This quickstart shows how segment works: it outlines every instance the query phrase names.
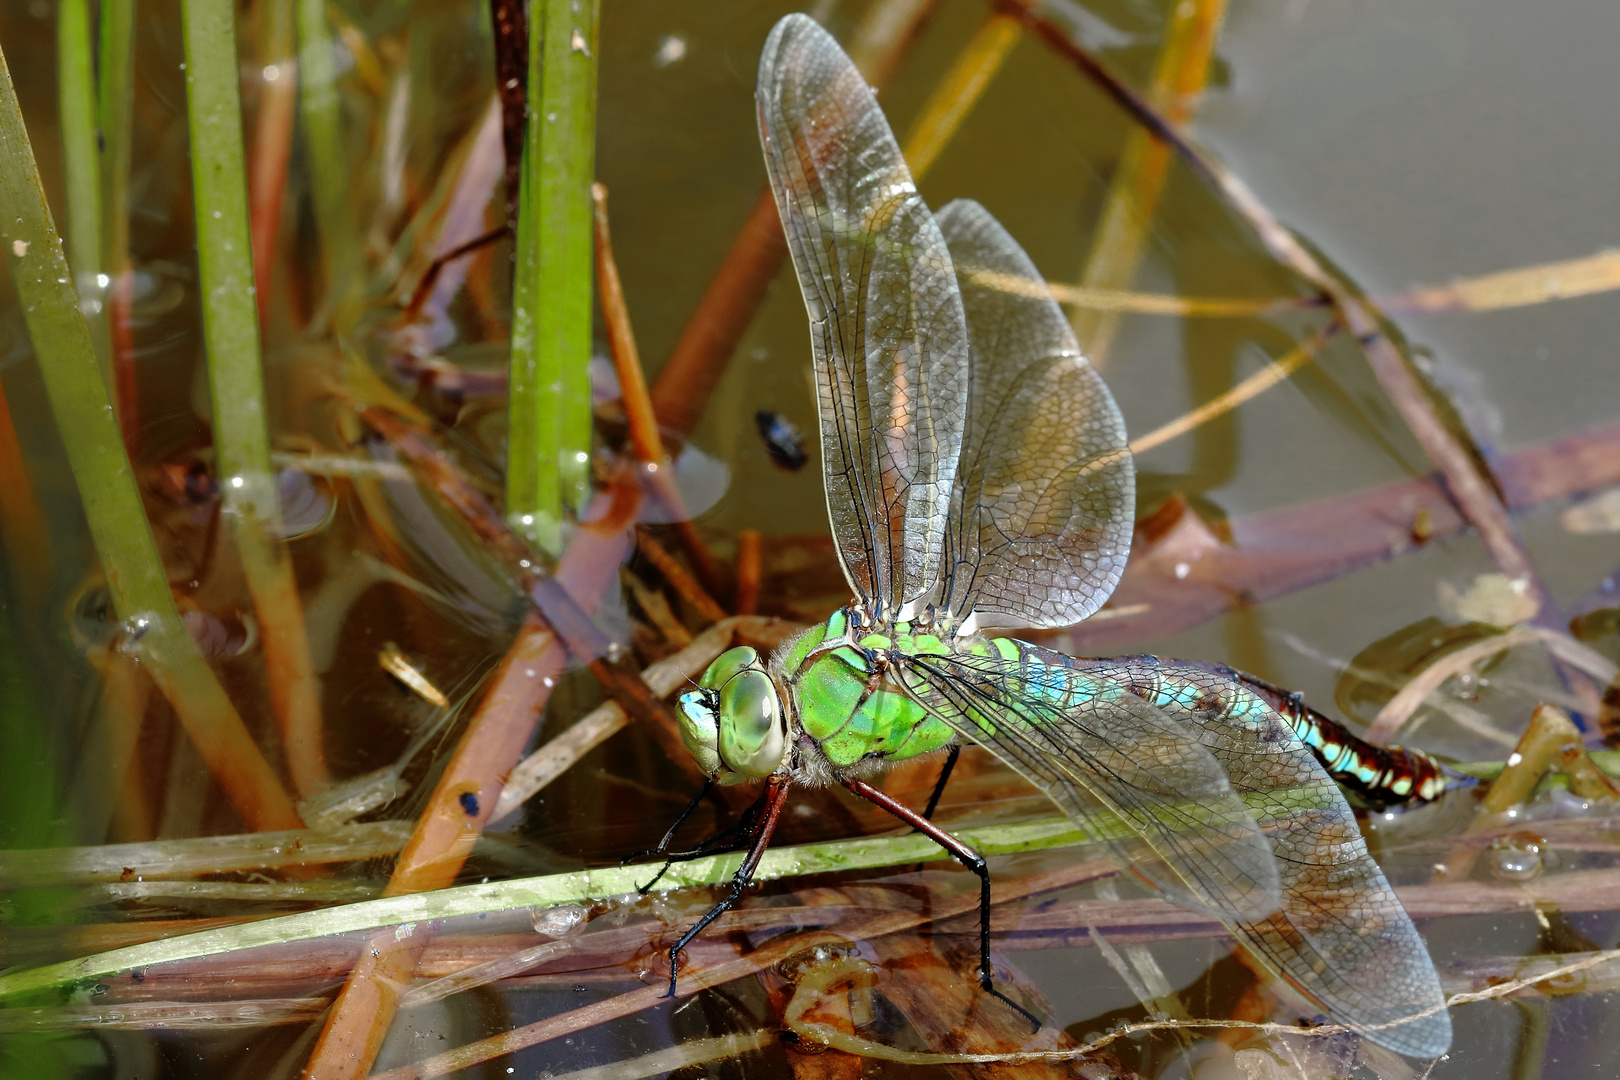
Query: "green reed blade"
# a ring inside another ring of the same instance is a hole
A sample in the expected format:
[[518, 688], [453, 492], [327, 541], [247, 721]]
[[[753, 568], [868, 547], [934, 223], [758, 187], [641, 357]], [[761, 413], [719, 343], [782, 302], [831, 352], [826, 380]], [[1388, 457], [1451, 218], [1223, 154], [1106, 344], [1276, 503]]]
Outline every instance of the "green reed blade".
[[[0, 236], [44, 382], [115, 607], [133, 646], [175, 709], [193, 742], [253, 829], [297, 827], [300, 819], [186, 630], [175, 606], [95, 357], [63, 251], [50, 214], [8, 67], [0, 54]], [[235, 69], [228, 53], [222, 64]]]
[[271, 460], [257, 318], [242, 131], [234, 11], [232, 0], [186, 0], [183, 6], [187, 95], [200, 284], [216, 467], [225, 513], [263, 631], [263, 651], [273, 707], [280, 723], [288, 766], [300, 794], [307, 797], [326, 784], [317, 682], [312, 669], [299, 598], [286, 551], [274, 538], [279, 531], [280, 506]]
[[334, 46], [324, 0], [297, 0], [298, 68], [301, 131], [309, 163], [310, 180], [326, 278], [327, 305], [340, 305], [359, 263], [350, 195], [350, 184], [334, 58]]
[[58, 95], [67, 209], [68, 258], [104, 381], [111, 387], [110, 344], [105, 307], [107, 277], [102, 246], [102, 183], [94, 63], [88, 0], [61, 0], [58, 9]]
[[103, 263], [107, 273], [116, 275], [127, 268], [129, 256], [129, 183], [132, 155], [135, 0], [101, 0], [97, 87], [98, 91], [97, 117], [102, 143], [104, 228]]
[[581, 507], [589, 494], [590, 398], [588, 366], [592, 349], [592, 207], [589, 189], [594, 173], [598, 0], [542, 0], [531, 9], [527, 123], [518, 221], [510, 376], [506, 495], [508, 519], [515, 531], [546, 551], [560, 551], [563, 507]]
[[[571, 872], [384, 898], [285, 916], [140, 944], [44, 967], [0, 976], [0, 997], [107, 976], [133, 968], [392, 925], [481, 914], [524, 907], [540, 908], [631, 894], [654, 873], [655, 866], [645, 864]], [[952, 857], [927, 837], [913, 833], [771, 849], [765, 854], [755, 877], [760, 880], [946, 860]], [[1083, 844], [1086, 840], [1074, 822], [1060, 817], [953, 833], [983, 855], [1009, 854]], [[731, 879], [745, 853], [737, 852], [672, 865], [659, 885], [660, 890], [717, 884]]]

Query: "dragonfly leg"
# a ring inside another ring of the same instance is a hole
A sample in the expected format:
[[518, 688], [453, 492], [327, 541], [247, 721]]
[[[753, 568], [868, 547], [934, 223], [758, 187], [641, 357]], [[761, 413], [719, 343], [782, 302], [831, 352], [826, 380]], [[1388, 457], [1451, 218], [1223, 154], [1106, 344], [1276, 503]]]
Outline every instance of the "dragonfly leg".
[[764, 794], [747, 808], [740, 819], [701, 839], [691, 848], [665, 853], [664, 863], [653, 879], [637, 889], [643, 895], [650, 891], [675, 863], [692, 861], [717, 854], [731, 852], [750, 843], [765, 800]]
[[675, 997], [680, 954], [691, 941], [718, 917], [733, 906], [750, 884], [778, 823], [791, 783], [789, 778], [779, 773], [768, 778], [765, 794], [756, 806], [762, 810], [749, 827], [752, 833], [750, 850], [733, 877], [727, 894], [670, 948], [670, 981], [667, 997]]
[[979, 878], [981, 886], [980, 913], [980, 985], [985, 992], [1005, 1003], [1027, 1019], [1035, 1031], [1040, 1030], [1041, 1022], [1021, 1006], [994, 988], [990, 955], [990, 926], [991, 890], [988, 866], [983, 856], [924, 817], [861, 780], [846, 778], [841, 782], [852, 792], [882, 808], [944, 848], [955, 859]]
[[[714, 779], [708, 778], [680, 813], [655, 847], [634, 852], [624, 857], [619, 864], [621, 867], [633, 861], [652, 855], [664, 855], [671, 845], [677, 832], [694, 812], [713, 787]], [[638, 892], [645, 895], [668, 870], [671, 864], [677, 860], [677, 856], [670, 856], [656, 876], [644, 886], [638, 887]], [[699, 846], [715, 838], [711, 837], [701, 842]], [[716, 837], [727, 831], [722, 830]]]
[[947, 757], [922, 815], [926, 819], [931, 820], [959, 758], [961, 750], [961, 743], [957, 742], [950, 746]]

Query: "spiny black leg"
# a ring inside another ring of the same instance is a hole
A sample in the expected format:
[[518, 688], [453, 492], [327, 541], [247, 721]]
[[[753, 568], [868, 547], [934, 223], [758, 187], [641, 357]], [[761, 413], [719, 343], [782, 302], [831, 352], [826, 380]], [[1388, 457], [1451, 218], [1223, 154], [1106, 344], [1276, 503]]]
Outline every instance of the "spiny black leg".
[[988, 867], [984, 858], [966, 844], [942, 830], [924, 817], [862, 781], [854, 779], [845, 779], [841, 782], [855, 794], [879, 806], [941, 846], [961, 864], [979, 877], [981, 884], [980, 917], [980, 983], [985, 992], [1004, 1002], [1027, 1019], [1035, 1031], [1040, 1031], [1040, 1021], [1018, 1004], [994, 988], [990, 955], [990, 925], [991, 891]]
[[664, 863], [655, 877], [645, 885], [639, 887], [639, 892], [644, 896], [675, 863], [692, 861], [716, 854], [732, 852], [751, 843], [759, 817], [761, 802], [756, 800], [738, 820], [700, 840], [691, 848], [673, 852], [666, 852]]
[[[667, 851], [679, 829], [695, 811], [712, 787], [714, 782], [712, 778], [707, 778], [698, 791], [679, 814], [655, 847], [634, 852], [623, 858], [619, 865], [624, 866], [631, 862], [650, 855], [661, 855]], [[670, 863], [666, 861], [665, 866], [654, 879], [645, 886], [640, 887], [638, 891], [645, 894], [668, 869]]]
[[791, 783], [788, 777], [778, 774], [770, 777], [764, 794], [756, 806], [763, 806], [762, 812], [753, 824], [754, 833], [750, 850], [733, 877], [727, 895], [713, 907], [670, 948], [670, 982], [667, 997], [675, 997], [680, 952], [706, 927], [735, 904], [750, 883], [778, 823]]
[[942, 768], [933, 790], [922, 814], [923, 818], [931, 820], [960, 755], [961, 749], [961, 743], [955, 743], [950, 746], [947, 758]]

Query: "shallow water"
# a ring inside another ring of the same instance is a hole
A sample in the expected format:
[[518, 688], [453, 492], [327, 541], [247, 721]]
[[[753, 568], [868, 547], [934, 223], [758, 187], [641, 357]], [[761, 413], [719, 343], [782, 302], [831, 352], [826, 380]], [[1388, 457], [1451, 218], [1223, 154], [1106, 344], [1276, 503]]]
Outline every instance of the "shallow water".
[[[1612, 246], [1620, 209], [1611, 129], [1620, 10], [1609, 4], [1238, 0], [1224, 21], [1214, 81], [1190, 130], [1279, 217], [1368, 296], [1587, 255]], [[414, 485], [390, 481], [366, 500], [339, 484], [334, 514], [292, 547], [322, 667], [329, 760], [341, 780], [396, 764], [408, 794], [372, 818], [405, 819], [418, 809], [523, 608], [498, 562]], [[790, 3], [613, 1], [602, 15], [597, 177], [610, 188], [614, 245], [642, 355], [653, 378], [763, 185], [751, 92], [760, 42]], [[0, 286], [0, 375], [50, 530], [52, 561], [19, 596], [8, 679], [32, 669], [33, 735], [8, 757], [57, 778], [51, 809], [15, 819], [6, 847], [71, 846], [132, 838], [100, 773], [102, 684], [69, 617], [98, 571], [9, 282]], [[1174, 491], [1214, 522], [1367, 490], [1425, 472], [1423, 453], [1343, 335], [1289, 383], [1139, 458], [1143, 513]], [[963, 196], [984, 202], [1054, 282], [1076, 281], [1129, 124], [1118, 109], [1037, 40], [1023, 39], [920, 188], [932, 206]], [[757, 436], [755, 412], [774, 409], [809, 435], [816, 431], [802, 303], [784, 266], [690, 441], [730, 468], [730, 490], [698, 523], [727, 558], [739, 529], [766, 534], [765, 610], [810, 617], [840, 600], [826, 532], [819, 466], [783, 473]], [[134, 254], [150, 286], [135, 304], [143, 476], [207, 444], [175, 4], [144, 5], [138, 40]], [[1368, 723], [1377, 707], [1342, 670], [1395, 663], [1376, 644], [1444, 611], [1440, 583], [1462, 592], [1492, 565], [1478, 541], [1464, 535], [1180, 632], [1120, 643], [1117, 649], [1226, 661]], [[1493, 312], [1393, 317], [1488, 456], [1615, 422], [1620, 409], [1609, 344], [1619, 302], [1613, 292]], [[602, 866], [653, 842], [687, 797], [687, 779], [634, 727], [595, 751], [482, 840], [460, 881]], [[396, 71], [412, 71], [406, 205], [423, 200], [479, 118], [491, 83], [483, 5], [451, 1], [337, 5]], [[1148, 433], [1287, 352], [1313, 319], [1126, 317], [1103, 368], [1133, 434]], [[1455, 1009], [1456, 1047], [1431, 1076], [1620, 1076], [1606, 1049], [1616, 1017], [1608, 990]], [[658, 981], [656, 907], [624, 913], [650, 926], [623, 966], [602, 959], [408, 1011], [392, 1030], [379, 1070]], [[1292, 297], [1304, 292], [1204, 185], [1174, 164], [1135, 288], [1185, 296]], [[265, 333], [278, 450], [337, 446], [344, 423], [321, 394], [337, 352], [299, 330], [317, 307], [315, 238], [303, 159], [295, 154], [283, 240], [287, 274]], [[79, 1032], [59, 1038], [60, 1076], [294, 1076], [319, 1026], [307, 1020], [254, 1029]], [[777, 1025], [786, 981], [743, 980], [491, 1062], [466, 1075], [558, 1075], [701, 1038]], [[1081, 927], [1069, 940], [1009, 934], [999, 955], [1010, 980], [1050, 1002], [1049, 1026], [1080, 1040], [1145, 1010]], [[1616, 904], [1429, 919], [1420, 923], [1439, 964], [1613, 947]], [[158, 703], [133, 760], [153, 795], [152, 837], [231, 834], [242, 826]], [[62, 221], [49, 4], [15, 4], [0, 12], [0, 34], [58, 219]], [[1552, 504], [1519, 519], [1530, 552], [1557, 602], [1569, 610], [1614, 606], [1615, 533], [1567, 531]], [[96, 924], [287, 911], [302, 904], [194, 898], [120, 899], [81, 890], [14, 892], [8, 922]], [[242, 625], [240, 574], [211, 547], [208, 504], [152, 495], [148, 507], [176, 582], [201, 565], [194, 603], [226, 628]], [[986, 10], [972, 0], [944, 0], [879, 98], [901, 137]], [[1247, 981], [1221, 937], [1156, 943], [1152, 954], [1193, 1015], [1228, 1016]], [[1160, 4], [1086, 2], [1085, 38], [1109, 64], [1138, 86], [1150, 72], [1165, 17]], [[933, 864], [919, 876], [862, 872], [765, 886], [752, 904], [828, 901], [810, 888], [875, 884], [870, 908], [924, 907], [964, 888], [964, 874]], [[1451, 696], [1513, 736], [1536, 700], [1562, 690], [1543, 658], [1518, 654]], [[865, 944], [863, 954], [932, 988], [941, 1016], [971, 962], [960, 923], [948, 931]], [[476, 294], [451, 304], [452, 359], [498, 369], [505, 274], [498, 258], [471, 271]], [[1044, 816], [1050, 810], [1006, 772], [982, 760], [948, 794], [941, 815], [963, 825]], [[1374, 841], [1398, 883], [1420, 883], [1461, 821], [1450, 804], [1380, 825]], [[476, 399], [463, 410], [419, 396], [474, 474], [493, 478], [505, 432], [498, 405]], [[1235, 1068], [1203, 1031], [1116, 1045], [1121, 1062], [1150, 1076]], [[828, 795], [788, 816], [786, 843], [888, 829], [871, 811]], [[261, 742], [273, 741], [262, 670], [251, 656], [217, 661]], [[405, 217], [375, 208], [377, 157], [357, 138], [351, 152], [365, 228], [396, 241]], [[1468, 760], [1506, 756], [1431, 709], [1411, 740]], [[573, 670], [552, 699], [541, 737], [559, 733], [603, 697], [589, 673]], [[690, 1067], [679, 1075], [779, 1075], [813, 1066], [777, 1044], [751, 1057]], [[387, 644], [397, 644], [453, 703], [438, 711], [375, 665]], [[380, 279], [349, 340], [388, 378], [374, 331], [388, 305]], [[878, 993], [872, 1032], [921, 1046], [921, 1021]], [[378, 132], [387, 104], [345, 75], [349, 130]], [[1613, 861], [1600, 832], [1548, 862], [1544, 878]], [[1065, 866], [1073, 852], [998, 858], [998, 883]], [[389, 862], [384, 856], [344, 867], [339, 881], [380, 888]], [[1311, 1060], [1323, 1075], [1373, 1075], [1340, 1047]], [[278, 983], [274, 997], [324, 993], [331, 975]], [[862, 5], [829, 3], [827, 25], [846, 38]], [[404, 537], [395, 550], [369, 524], [384, 505]], [[922, 1066], [867, 1061], [871, 1075], [935, 1074]], [[77, 953], [54, 938], [25, 963]], [[609, 600], [608, 626], [625, 631], [625, 604]], [[705, 899], [690, 892], [669, 901], [696, 912]], [[921, 799], [929, 778], [918, 772], [903, 781]], [[723, 936], [703, 947], [731, 956]]]

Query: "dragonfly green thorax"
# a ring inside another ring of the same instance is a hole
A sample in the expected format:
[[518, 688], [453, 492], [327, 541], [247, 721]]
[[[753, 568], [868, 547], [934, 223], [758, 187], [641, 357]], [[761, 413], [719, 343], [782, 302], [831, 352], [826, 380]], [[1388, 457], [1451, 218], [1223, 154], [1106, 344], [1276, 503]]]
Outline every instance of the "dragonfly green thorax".
[[[1431, 1058], [1447, 1048], [1452, 1034], [1437, 975], [1416, 930], [1368, 849], [1338, 787], [1275, 704], [1229, 669], [1136, 657], [1086, 661], [975, 628], [1068, 626], [1096, 612], [1123, 572], [1134, 522], [1134, 473], [1121, 414], [1032, 261], [983, 206], [961, 199], [934, 213], [922, 200], [869, 85], [835, 41], [805, 15], [781, 20], [765, 45], [756, 97], [766, 166], [809, 317], [827, 508], [853, 602], [767, 658], [747, 647], [725, 652], [678, 704], [684, 742], [713, 781], [764, 780], [764, 794], [737, 827], [750, 846], [726, 899], [672, 948], [672, 985], [681, 947], [746, 889], [793, 784], [840, 783], [929, 836], [981, 878], [980, 985], [992, 995], [987, 872], [984, 858], [865, 781], [887, 765], [969, 739], [995, 755], [1046, 794], [1125, 869], [1175, 901], [1215, 914], [1257, 959], [1335, 1019], [1400, 1052]], [[699, 844], [686, 858], [720, 849]]]
[[764, 778], [786, 765], [802, 783], [828, 784], [846, 769], [863, 773], [944, 748], [956, 739], [955, 729], [933, 716], [898, 682], [891, 657], [950, 654], [953, 648], [977, 655], [990, 655], [995, 646], [975, 636], [952, 642], [904, 622], [878, 630], [852, 605], [788, 642], [768, 665], [754, 648], [743, 646], [726, 651], [709, 666], [696, 688], [679, 696], [677, 707], [683, 741], [708, 776], [726, 786]]

